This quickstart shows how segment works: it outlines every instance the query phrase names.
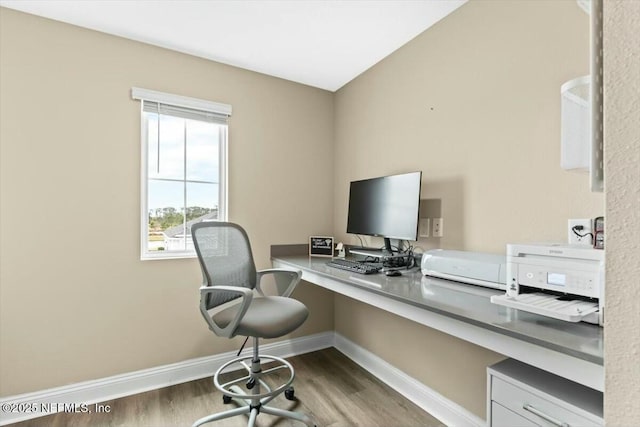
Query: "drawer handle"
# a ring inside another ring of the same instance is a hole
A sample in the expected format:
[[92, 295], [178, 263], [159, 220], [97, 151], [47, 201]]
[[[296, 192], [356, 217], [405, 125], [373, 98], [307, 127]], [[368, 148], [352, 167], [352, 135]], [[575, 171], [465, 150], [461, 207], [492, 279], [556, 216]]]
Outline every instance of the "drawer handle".
[[569, 424], [566, 423], [558, 420], [552, 416], [548, 415], [529, 404], [524, 404], [523, 409], [532, 413], [559, 427], [569, 427]]

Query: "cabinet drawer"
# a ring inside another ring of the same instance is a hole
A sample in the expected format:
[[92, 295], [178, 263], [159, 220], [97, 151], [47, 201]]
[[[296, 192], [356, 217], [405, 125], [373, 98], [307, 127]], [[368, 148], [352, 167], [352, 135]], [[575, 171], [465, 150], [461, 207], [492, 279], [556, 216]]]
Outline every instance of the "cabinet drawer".
[[544, 398], [530, 391], [526, 391], [501, 379], [492, 376], [491, 400], [497, 402], [509, 410], [541, 426], [568, 426], [593, 427], [600, 426], [601, 424], [571, 411], [568, 407], [561, 407], [557, 403]]
[[491, 407], [492, 419], [492, 423], [491, 427], [538, 427], [538, 425], [492, 401]]

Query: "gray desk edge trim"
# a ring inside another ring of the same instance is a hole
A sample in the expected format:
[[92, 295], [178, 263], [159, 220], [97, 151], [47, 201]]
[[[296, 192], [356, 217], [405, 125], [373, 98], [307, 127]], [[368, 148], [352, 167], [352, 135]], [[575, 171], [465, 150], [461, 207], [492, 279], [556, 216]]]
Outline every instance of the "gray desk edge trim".
[[278, 244], [276, 245], [270, 245], [270, 255], [272, 259], [277, 258], [283, 256], [308, 255], [309, 251], [309, 244]]

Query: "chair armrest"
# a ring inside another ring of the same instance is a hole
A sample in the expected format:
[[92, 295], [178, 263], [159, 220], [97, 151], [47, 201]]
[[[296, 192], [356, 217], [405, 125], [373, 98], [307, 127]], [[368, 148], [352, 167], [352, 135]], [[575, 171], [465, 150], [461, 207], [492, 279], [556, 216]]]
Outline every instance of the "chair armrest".
[[[302, 275], [302, 271], [282, 268], [273, 268], [271, 269], [265, 269], [257, 272], [257, 281], [256, 290], [263, 296], [265, 295], [261, 288], [261, 280], [264, 275], [269, 274], [273, 274], [276, 281], [276, 287], [280, 297], [289, 297], [301, 279]], [[281, 289], [281, 285], [286, 286], [283, 292]]]
[[[252, 301], [253, 295], [253, 291], [247, 288], [231, 286], [214, 286], [210, 287], [206, 286], [202, 286], [200, 289], [200, 310], [202, 315], [212, 331], [218, 336], [230, 338], [234, 336], [235, 331], [240, 321], [246, 313]], [[239, 294], [242, 298], [239, 308], [234, 318], [226, 327], [222, 328], [217, 324], [209, 314], [206, 305], [206, 297], [208, 294], [219, 293], [217, 292], [234, 293]]]

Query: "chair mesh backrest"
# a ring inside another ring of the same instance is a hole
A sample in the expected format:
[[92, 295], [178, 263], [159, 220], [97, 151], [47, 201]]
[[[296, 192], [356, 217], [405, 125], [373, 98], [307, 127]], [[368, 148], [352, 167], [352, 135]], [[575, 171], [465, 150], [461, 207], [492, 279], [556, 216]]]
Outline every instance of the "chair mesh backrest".
[[[248, 237], [243, 228], [235, 224], [226, 222], [202, 222], [193, 225], [191, 230], [194, 243], [202, 271], [204, 280], [208, 286], [234, 286], [254, 289], [256, 285], [256, 270]], [[237, 294], [219, 292], [209, 296], [206, 306], [210, 309], [239, 297]]]

